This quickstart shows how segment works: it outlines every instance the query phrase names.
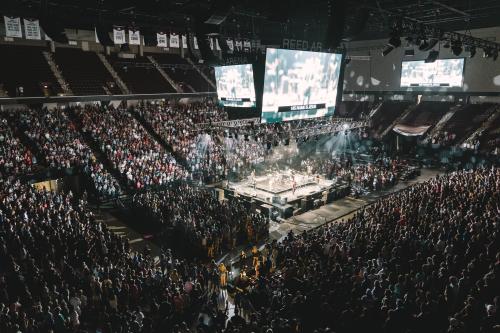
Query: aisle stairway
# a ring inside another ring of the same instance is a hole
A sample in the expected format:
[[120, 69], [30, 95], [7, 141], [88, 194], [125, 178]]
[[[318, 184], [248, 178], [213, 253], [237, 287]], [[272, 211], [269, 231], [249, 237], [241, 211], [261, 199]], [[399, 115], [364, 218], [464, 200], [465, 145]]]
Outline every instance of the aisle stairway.
[[70, 110], [69, 115], [70, 120], [76, 125], [76, 127], [83, 137], [88, 146], [89, 146], [99, 162], [103, 165], [106, 170], [117, 180], [121, 188], [126, 195], [130, 189], [127, 181], [125, 177], [116, 169], [108, 158], [101, 150], [98, 142], [93, 138], [91, 134], [84, 132], [81, 120], [75, 113], [73, 110]]
[[179, 85], [163, 70], [155, 59], [151, 56], [147, 56], [147, 58], [154, 66], [162, 76], [178, 93], [182, 93], [183, 91]]
[[486, 119], [478, 129], [473, 132], [473, 133], [461, 142], [462, 143], [470, 142], [476, 139], [480, 138], [484, 131], [490, 127], [500, 116], [500, 107], [497, 106], [499, 105], [493, 105], [490, 109], [488, 113], [488, 117]]
[[389, 126], [385, 128], [385, 130], [381, 133], [379, 138], [382, 139], [394, 128], [396, 124], [400, 123], [403, 120], [413, 111], [417, 109], [418, 105], [418, 104], [414, 105], [411, 105], [404, 110]]
[[108, 94], [106, 95], [120, 94], [121, 92], [114, 79], [98, 57], [97, 53], [74, 48], [58, 48], [53, 55], [53, 59], [57, 64], [59, 69], [75, 95], [99, 95]]
[[459, 104], [451, 108], [450, 109], [436, 124], [432, 129], [428, 132], [427, 137], [431, 138], [442, 130], [446, 125], [453, 117], [457, 111], [458, 111], [465, 106]]
[[52, 56], [52, 53], [45, 51], [44, 50], [43, 54], [52, 73], [58, 82], [62, 89], [64, 94], [67, 95], [73, 95], [73, 93], [69, 85], [66, 81], [61, 72], [59, 68], [56, 64]]
[[134, 110], [129, 110], [135, 119], [141, 124], [151, 137], [155, 140], [168, 152], [174, 156], [175, 160], [184, 168], [189, 169], [188, 164], [185, 158], [181, 156], [178, 152], [174, 151], [171, 145], [166, 142], [153, 128], [150, 123], [143, 118], [139, 113]]
[[124, 94], [130, 94], [130, 91], [124, 82], [119, 76], [107, 59], [103, 54], [99, 53], [97, 53], [98, 58], [99, 58], [104, 66], [108, 71], [114, 79], [120, 89], [123, 95]]
[[187, 58], [186, 57], [187, 62], [193, 66], [194, 68], [207, 82], [215, 91], [216, 87], [216, 86], [214, 82], [202, 71], [201, 70], [191, 59]]

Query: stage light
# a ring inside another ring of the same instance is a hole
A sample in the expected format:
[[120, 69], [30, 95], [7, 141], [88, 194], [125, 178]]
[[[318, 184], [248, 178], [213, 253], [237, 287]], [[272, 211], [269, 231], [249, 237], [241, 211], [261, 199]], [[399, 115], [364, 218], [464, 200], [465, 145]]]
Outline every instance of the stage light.
[[397, 32], [393, 32], [391, 37], [388, 42], [387, 45], [386, 49], [383, 50], [382, 55], [382, 56], [386, 56], [387, 55], [394, 49], [400, 47], [402, 43], [400, 38]]
[[430, 38], [428, 42], [426, 41], [420, 45], [419, 49], [422, 51], [428, 51], [434, 48], [434, 46], [438, 43], [438, 39], [434, 38]]
[[427, 41], [428, 40], [422, 40], [424, 41], [420, 44], [419, 49], [419, 50], [423, 51], [428, 50], [429, 44]]
[[346, 123], [345, 122], [342, 126], [343, 129], [345, 130], [349, 129], [349, 125]]
[[389, 40], [388, 45], [393, 47], [394, 48], [400, 47], [402, 42], [401, 43], [401, 38], [399, 36], [393, 35]]
[[431, 50], [433, 51], [430, 51], [426, 59], [425, 58], [425, 63], [432, 63], [436, 61], [439, 56], [439, 51], [435, 50]]
[[395, 48], [391, 46], [388, 46], [387, 48], [383, 50], [382, 55], [383, 56], [385, 57], [386, 56]]
[[476, 48], [473, 44], [472, 46], [469, 46], [469, 57], [472, 58], [475, 56], [476, 52]]
[[488, 58], [492, 56], [493, 51], [492, 48], [491, 48], [488, 47], [483, 49], [483, 56], [484, 58]]
[[452, 43], [451, 48], [452, 52], [455, 56], [459, 56], [463, 51], [462, 43], [458, 40], [453, 42]]

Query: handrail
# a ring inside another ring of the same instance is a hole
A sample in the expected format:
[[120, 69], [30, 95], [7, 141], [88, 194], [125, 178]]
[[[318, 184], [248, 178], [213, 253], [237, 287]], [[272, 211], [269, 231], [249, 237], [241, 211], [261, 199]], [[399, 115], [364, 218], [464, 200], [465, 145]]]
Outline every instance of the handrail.
[[27, 97], [16, 97], [0, 98], [0, 105], [17, 104], [55, 103], [81, 102], [104, 101], [110, 101], [141, 100], [156, 99], [179, 98], [194, 98], [215, 97], [217, 92], [197, 92], [195, 93], [166, 93], [144, 94], [132, 94], [110, 95], [93, 95], [71, 96]]

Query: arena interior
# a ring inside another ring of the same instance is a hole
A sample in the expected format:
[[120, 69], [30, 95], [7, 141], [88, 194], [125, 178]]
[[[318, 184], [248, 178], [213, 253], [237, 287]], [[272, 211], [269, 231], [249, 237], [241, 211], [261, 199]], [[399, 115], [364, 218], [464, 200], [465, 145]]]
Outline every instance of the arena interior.
[[499, 0], [282, 0], [278, 1], [248, 0], [4, 0], [0, 1], [0, 130], [0, 333], [500, 333], [500, 13]]

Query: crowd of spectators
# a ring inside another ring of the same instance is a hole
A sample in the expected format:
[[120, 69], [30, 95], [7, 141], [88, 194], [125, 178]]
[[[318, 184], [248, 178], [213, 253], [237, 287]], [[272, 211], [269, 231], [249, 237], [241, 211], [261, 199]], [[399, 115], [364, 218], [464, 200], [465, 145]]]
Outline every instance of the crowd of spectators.
[[231, 200], [219, 201], [214, 192], [208, 189], [183, 184], [174, 186], [167, 190], [136, 194], [133, 199], [133, 206], [144, 214], [148, 214], [159, 223], [161, 230], [173, 230], [169, 235], [181, 240], [191, 249], [190, 254], [213, 258], [244, 243], [257, 243], [265, 238], [268, 233], [269, 221], [264, 215], [253, 212], [240, 201], [236, 199]]
[[273, 242], [256, 257], [261, 263], [257, 281], [244, 297], [249, 300], [261, 332], [421, 332], [440, 333], [497, 332], [500, 328], [500, 241], [499, 237], [500, 209], [500, 168], [493, 168], [451, 173], [408, 188], [368, 206], [346, 221], [341, 221], [298, 235], [291, 233], [280, 243]]
[[363, 162], [359, 161], [355, 163], [351, 158], [343, 157], [335, 157], [325, 158], [316, 157], [302, 160], [300, 171], [323, 175], [329, 179], [338, 179], [343, 180], [359, 188], [372, 191], [378, 191], [393, 186], [404, 176], [417, 171], [416, 167], [410, 165], [407, 161], [399, 159], [386, 157], [370, 162]]
[[27, 109], [17, 110], [11, 114], [11, 118], [33, 143], [44, 157], [48, 167], [55, 170], [72, 170], [80, 171], [89, 176], [93, 186], [100, 197], [109, 198], [115, 197], [122, 192], [118, 183], [97, 159], [72, 120], [70, 118], [69, 109], [54, 108], [52, 109], [42, 108], [44, 109]]
[[224, 137], [224, 147], [226, 154], [226, 164], [229, 171], [240, 175], [246, 173], [260, 163], [264, 162], [265, 157], [269, 152], [266, 143], [253, 139], [247, 139], [243, 136], [237, 137]]
[[[163, 249], [159, 259], [155, 259], [147, 247], [142, 251], [131, 251], [128, 241], [112, 232], [93, 215], [86, 202], [70, 193], [64, 194], [37, 190], [33, 187], [16, 181], [2, 179], [0, 189], [0, 333], [35, 333], [100, 332], [105, 333], [124, 332], [137, 333], [160, 332], [172, 333], [187, 332], [197, 321], [200, 312], [213, 314], [218, 325], [225, 326], [225, 304], [218, 305], [219, 276], [217, 264], [211, 262], [205, 263], [189, 262], [174, 257], [169, 249]], [[203, 321], [197, 326], [204, 327]]]
[[220, 179], [224, 173], [221, 148], [219, 144], [217, 135], [208, 135], [196, 125], [214, 123], [227, 120], [227, 113], [210, 99], [203, 102], [184, 104], [177, 104], [175, 105], [166, 103], [154, 104], [147, 103], [136, 108], [135, 111], [149, 123], [157, 134], [178, 154], [187, 161], [191, 172], [194, 177], [200, 176], [204, 179], [209, 178], [213, 180]]
[[444, 146], [449, 146], [456, 142], [457, 138], [456, 134], [451, 132], [445, 131], [439, 131], [441, 132], [436, 132], [432, 137], [426, 138], [426, 142], [430, 142], [432, 144], [438, 144]]
[[153, 138], [149, 134], [128, 110], [111, 106], [87, 106], [75, 110], [82, 123], [82, 132], [89, 133], [98, 144], [101, 150], [108, 158], [112, 165], [125, 179], [130, 188], [137, 190], [164, 186], [173, 181], [187, 178], [187, 172], [176, 161], [173, 156], [169, 153]]
[[5, 118], [3, 114], [0, 117], [0, 177], [3, 178], [25, 174], [32, 172], [38, 161], [31, 151], [22, 144], [18, 138], [14, 136], [12, 131], [9, 126], [6, 118]]

